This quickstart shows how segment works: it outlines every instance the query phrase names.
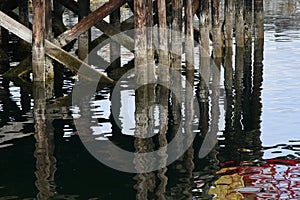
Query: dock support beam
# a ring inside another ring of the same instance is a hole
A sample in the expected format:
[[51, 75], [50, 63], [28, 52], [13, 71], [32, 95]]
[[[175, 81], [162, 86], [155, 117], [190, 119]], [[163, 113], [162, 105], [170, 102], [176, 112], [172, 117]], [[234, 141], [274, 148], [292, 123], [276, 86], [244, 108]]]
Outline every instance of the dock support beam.
[[45, 29], [45, 0], [33, 0], [33, 23], [32, 52], [32, 57], [33, 77], [34, 81], [38, 81], [45, 82]]

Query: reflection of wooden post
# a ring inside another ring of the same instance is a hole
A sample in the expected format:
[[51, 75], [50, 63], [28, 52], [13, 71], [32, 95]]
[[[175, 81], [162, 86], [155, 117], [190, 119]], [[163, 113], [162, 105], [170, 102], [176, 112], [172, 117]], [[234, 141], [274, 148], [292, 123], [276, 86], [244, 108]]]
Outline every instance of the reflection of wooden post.
[[234, 109], [235, 107], [234, 116], [234, 128], [235, 126], [239, 134], [242, 129], [241, 119], [242, 109], [243, 89], [243, 81], [244, 61], [244, 47], [242, 47], [236, 46], [235, 66], [235, 91], [235, 104]]
[[53, 143], [49, 143], [46, 128], [46, 124], [47, 120], [45, 116], [46, 114], [46, 97], [45, 82], [35, 82], [34, 89], [34, 109], [35, 129], [36, 149], [34, 155], [36, 158], [36, 172], [35, 172], [37, 180], [36, 182], [36, 186], [39, 191], [38, 196], [37, 194], [38, 199], [47, 199], [55, 194], [53, 190], [50, 182], [54, 172], [52, 173], [53, 169], [55, 172], [55, 167], [53, 167], [53, 161], [56, 159], [51, 158], [51, 152], [53, 149]]
[[34, 81], [45, 81], [45, 48], [44, 50], [45, 43], [44, 45], [45, 39], [45, 1], [43, 0], [33, 0], [33, 34], [32, 55], [32, 61], [33, 73]]
[[226, 48], [225, 52], [224, 65], [224, 83], [226, 95], [226, 106], [225, 111], [226, 109], [225, 118], [225, 131], [228, 132], [232, 130], [233, 128], [232, 120], [233, 110], [233, 71], [232, 52], [232, 48]]
[[254, 11], [255, 31], [254, 52], [254, 65], [253, 82], [252, 103], [253, 108], [252, 109], [253, 113], [252, 118], [253, 116], [253, 128], [255, 129], [259, 129], [260, 127], [261, 120], [260, 120], [262, 104], [261, 101], [261, 97], [263, 68], [263, 62], [264, 40], [264, 27], [263, 6], [263, 1], [261, 0], [254, 0]]

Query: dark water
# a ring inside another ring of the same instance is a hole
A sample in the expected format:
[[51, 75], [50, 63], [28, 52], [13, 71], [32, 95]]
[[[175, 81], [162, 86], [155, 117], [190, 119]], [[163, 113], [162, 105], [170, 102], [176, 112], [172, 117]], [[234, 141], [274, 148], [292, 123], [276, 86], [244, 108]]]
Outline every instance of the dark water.
[[[47, 105], [45, 118], [33, 111], [43, 109], [44, 101], [34, 105], [34, 96], [39, 94], [38, 90], [27, 87], [21, 87], [17, 81], [10, 81], [0, 77], [0, 199], [163, 199], [300, 199], [300, 173], [299, 166], [300, 138], [298, 133], [300, 121], [300, 95], [299, 68], [300, 32], [299, 1], [265, 1], [265, 40], [262, 51], [262, 44], [252, 46], [252, 54], [245, 54], [248, 59], [243, 74], [239, 74], [238, 67], [234, 65], [239, 55], [235, 53], [226, 57], [221, 68], [219, 84], [211, 81], [209, 102], [199, 101], [200, 113], [191, 124], [197, 126], [196, 136], [191, 147], [173, 163], [162, 169], [140, 174], [128, 173], [113, 169], [101, 163], [90, 154], [82, 142], [82, 131], [78, 131], [81, 122], [90, 126], [89, 132], [100, 146], [100, 153], [108, 159], [119, 161], [121, 166], [128, 164], [108, 146], [108, 140], [128, 151], [134, 151], [138, 144], [134, 139], [135, 115], [135, 95], [130, 83], [132, 79], [128, 78], [121, 83], [119, 92], [115, 96], [110, 92], [114, 89], [107, 87], [94, 94], [87, 104], [92, 111], [90, 118], [84, 119], [83, 108], [71, 105], [67, 98], [75, 82], [74, 78], [66, 78], [62, 92], [67, 103], [61, 101], [59, 105], [51, 102]], [[171, 141], [176, 125], [173, 118], [169, 116], [168, 135], [164, 138], [155, 135], [151, 144], [156, 148], [162, 140]], [[205, 132], [213, 133], [212, 142], [218, 142], [202, 157], [198, 156], [201, 146], [205, 141]], [[157, 113], [162, 109], [158, 106], [153, 109], [154, 134], [159, 132], [161, 119]], [[196, 78], [194, 92], [199, 98], [199, 78]], [[112, 110], [117, 110], [116, 119], [111, 115]], [[125, 52], [125, 59], [129, 60], [131, 53]], [[106, 49], [99, 53], [106, 55]], [[234, 89], [227, 87], [232, 84]], [[165, 109], [170, 112], [170, 106]], [[196, 77], [200, 71], [196, 70]], [[233, 81], [227, 77], [234, 77]], [[113, 95], [114, 101], [110, 103]], [[145, 146], [150, 144], [145, 141]], [[178, 145], [178, 151], [182, 147]]]

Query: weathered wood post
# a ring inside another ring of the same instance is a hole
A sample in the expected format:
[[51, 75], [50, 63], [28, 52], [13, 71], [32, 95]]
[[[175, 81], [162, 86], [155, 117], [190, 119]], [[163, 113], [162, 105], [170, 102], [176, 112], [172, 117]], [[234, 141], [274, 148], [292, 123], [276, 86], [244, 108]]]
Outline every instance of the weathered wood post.
[[225, 24], [224, 28], [225, 28], [224, 34], [225, 40], [225, 47], [227, 47], [232, 50], [233, 40], [233, 22], [234, 4], [234, 0], [225, 0]]
[[[88, 62], [88, 58], [87, 58], [89, 51], [90, 34], [90, 30], [88, 30], [81, 34], [78, 39], [78, 55], [79, 59], [83, 60], [86, 59], [87, 64]], [[89, 14], [90, 6], [90, 0], [79, 0], [78, 3], [79, 10], [79, 14], [78, 16], [80, 21], [84, 18]]]
[[235, 8], [236, 12], [235, 19], [235, 32], [236, 46], [235, 67], [235, 112], [234, 125], [237, 129], [237, 133], [241, 133], [242, 128], [241, 122], [242, 108], [243, 83], [244, 59], [244, 40], [245, 42], [244, 35], [244, 29], [245, 31], [244, 24], [244, 2], [243, 0], [241, 1], [236, 1]]
[[254, 62], [253, 83], [252, 99], [253, 113], [252, 115], [253, 119], [253, 128], [255, 129], [259, 129], [260, 127], [261, 119], [261, 112], [262, 106], [261, 99], [261, 95], [263, 76], [263, 65], [264, 37], [264, 26], [263, 5], [263, 0], [254, 0], [254, 20], [255, 24], [254, 25], [255, 29], [254, 52]]
[[244, 84], [243, 101], [243, 118], [242, 122], [244, 126], [244, 130], [249, 131], [253, 128], [251, 128], [252, 123], [251, 118], [251, 112], [250, 99], [252, 88], [252, 16], [253, 12], [252, 9], [252, 5], [253, 1], [251, 0], [245, 0], [244, 3], [245, 9], [244, 13], [245, 27], [245, 39], [244, 43], [245, 47], [244, 46], [245, 51], [244, 60], [244, 75], [243, 80]]
[[33, 0], [33, 35], [32, 40], [33, 38], [32, 49], [32, 57], [33, 77], [34, 81], [40, 81], [45, 82], [45, 29], [45, 23], [46, 25], [45, 16], [45, 0]]
[[[114, 41], [111, 41], [110, 44], [110, 69], [116, 69], [120, 67], [121, 67], [121, 45]], [[121, 27], [120, 20], [120, 8], [117, 8], [115, 11], [110, 14], [110, 24], [117, 28], [115, 29], [120, 31]]]
[[186, 23], [185, 21], [186, 28], [185, 43], [186, 61], [186, 67], [187, 71], [192, 71], [192, 73], [187, 73], [187, 77], [189, 75], [193, 75], [194, 67], [194, 26], [194, 17], [192, 3], [194, 2], [191, 0], [187, 0], [185, 6], [185, 15]]
[[236, 46], [239, 47], [244, 47], [244, 29], [245, 31], [244, 22], [244, 1], [242, 0], [237, 0], [235, 4], [235, 13], [236, 11], [235, 18], [235, 32]]
[[173, 129], [172, 133], [175, 133], [179, 131], [180, 122], [181, 118], [181, 107], [179, 103], [181, 100], [181, 94], [182, 82], [181, 78], [182, 62], [182, 10], [183, 4], [182, 0], [172, 0], [172, 7], [173, 5], [172, 14], [172, 21], [171, 28], [172, 26], [171, 38], [172, 36], [171, 45], [171, 53], [172, 59], [171, 66], [173, 70], [171, 72], [171, 76], [172, 78], [170, 83], [174, 89], [173, 93], [174, 91], [177, 95], [178, 96], [172, 95], [172, 105], [173, 124], [172, 129]]
[[210, 22], [209, 19], [209, 0], [204, 0], [200, 2], [199, 15], [199, 28], [200, 34], [199, 39], [200, 43], [199, 52], [199, 66], [200, 78], [198, 90], [197, 94], [198, 96], [200, 107], [200, 118], [199, 125], [202, 135], [206, 135], [208, 131], [209, 127], [209, 108], [208, 101], [209, 91], [208, 87], [210, 76], [210, 51], [209, 26]]
[[253, 9], [252, 11], [253, 0], [244, 0], [245, 12], [244, 10], [245, 30], [245, 44], [248, 45], [252, 42], [252, 19]]
[[168, 83], [169, 81], [169, 58], [168, 53], [169, 55], [168, 48], [168, 32], [167, 28], [166, 9], [166, 0], [158, 0], [157, 3], [158, 8], [159, 30], [159, 57], [158, 76], [158, 80], [161, 82]]
[[[211, 8], [212, 12], [211, 16], [212, 24], [212, 32], [213, 50], [213, 54], [214, 58], [218, 58], [219, 61], [222, 56], [222, 37], [221, 32], [220, 13], [220, 0], [212, 0], [211, 3]], [[216, 63], [216, 60], [215, 61]]]

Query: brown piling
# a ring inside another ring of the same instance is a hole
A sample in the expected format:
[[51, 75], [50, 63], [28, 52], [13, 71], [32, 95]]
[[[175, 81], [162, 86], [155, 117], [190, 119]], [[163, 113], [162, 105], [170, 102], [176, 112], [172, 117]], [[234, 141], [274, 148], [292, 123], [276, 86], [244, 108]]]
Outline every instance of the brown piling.
[[[111, 41], [110, 44], [110, 69], [116, 69], [120, 67], [121, 67], [121, 48], [120, 44], [114, 41]], [[120, 8], [118, 8], [110, 14], [110, 23], [116, 30], [120, 31]]]
[[236, 11], [235, 18], [235, 32], [236, 46], [239, 47], [243, 47], [244, 45], [244, 29], [245, 31], [244, 22], [244, 1], [242, 0], [237, 0], [235, 4], [235, 13]]
[[200, 34], [199, 39], [200, 43], [199, 52], [199, 70], [200, 74], [199, 75], [200, 79], [198, 88], [197, 93], [199, 99], [200, 109], [200, 117], [199, 124], [201, 132], [203, 136], [207, 134], [209, 127], [208, 120], [209, 122], [209, 107], [208, 103], [209, 91], [210, 67], [210, 50], [209, 27], [210, 22], [209, 19], [209, 0], [203, 0], [200, 5], [199, 12], [199, 28]]
[[33, 77], [34, 81], [39, 81], [44, 82], [45, 80], [45, 27], [45, 1], [43, 0], [33, 0], [33, 33], [32, 42], [33, 40], [32, 47], [32, 57]]
[[244, 15], [245, 23], [245, 36], [244, 47], [245, 51], [244, 60], [244, 75], [243, 79], [244, 85], [243, 97], [244, 95], [243, 104], [243, 117], [242, 121], [244, 128], [245, 131], [249, 131], [252, 130], [252, 121], [250, 99], [251, 94], [252, 88], [252, 13], [253, 15], [252, 5], [253, 1], [251, 0], [246, 0], [244, 1], [245, 5]]
[[185, 44], [186, 62], [186, 67], [187, 71], [192, 71], [192, 73], [187, 73], [187, 75], [192, 75], [194, 70], [194, 27], [194, 18], [192, 4], [193, 3], [192, 0], [188, 0], [186, 1], [185, 10], [185, 14], [186, 24], [185, 22], [186, 27]]
[[221, 58], [222, 56], [222, 37], [221, 32], [220, 13], [220, 0], [212, 0], [211, 3], [211, 7], [212, 13], [211, 17], [212, 27], [212, 32], [213, 50], [213, 54], [214, 58]]
[[263, 76], [263, 65], [264, 37], [264, 27], [263, 6], [263, 0], [254, 0], [254, 20], [255, 24], [254, 25], [255, 29], [254, 52], [254, 60], [253, 81], [252, 102], [253, 109], [254, 111], [252, 115], [253, 119], [253, 127], [254, 129], [258, 129], [260, 128], [261, 118], [261, 112], [262, 106], [261, 99], [261, 95]]
[[234, 1], [232, 0], [225, 0], [225, 27], [224, 25], [225, 31], [224, 29], [225, 44], [226, 48], [230, 48], [231, 50], [233, 43], [233, 20], [234, 6]]
[[252, 18], [253, 12], [252, 8], [253, 0], [244, 0], [244, 4], [245, 8], [244, 10], [245, 30], [245, 44], [248, 45], [252, 42]]
[[172, 28], [171, 37], [172, 37], [171, 44], [171, 55], [172, 60], [171, 65], [173, 70], [171, 72], [172, 76], [171, 74], [172, 79], [170, 84], [173, 85], [174, 91], [172, 91], [178, 95], [172, 95], [172, 105], [173, 123], [174, 123], [172, 127], [173, 131], [171, 132], [175, 133], [178, 131], [180, 125], [181, 115], [181, 107], [179, 102], [181, 101], [181, 94], [182, 82], [181, 78], [182, 64], [182, 10], [183, 4], [182, 0], [172, 0], [172, 7], [173, 5], [172, 14], [172, 25], [171, 23]]
[[[90, 34], [90, 29], [88, 29], [88, 30], [84, 32], [79, 36], [78, 41], [78, 57], [79, 59], [84, 60], [86, 59], [87, 64], [88, 63], [88, 59], [87, 57], [89, 52]], [[90, 0], [79, 0], [78, 3], [79, 13], [78, 14], [79, 21], [83, 20], [89, 13], [90, 7]]]
[[166, 0], [158, 0], [157, 2], [159, 21], [159, 48], [159, 57], [158, 76], [158, 80], [160, 81], [168, 84], [169, 80], [169, 61], [168, 42], [168, 32], [167, 27], [166, 8]]

